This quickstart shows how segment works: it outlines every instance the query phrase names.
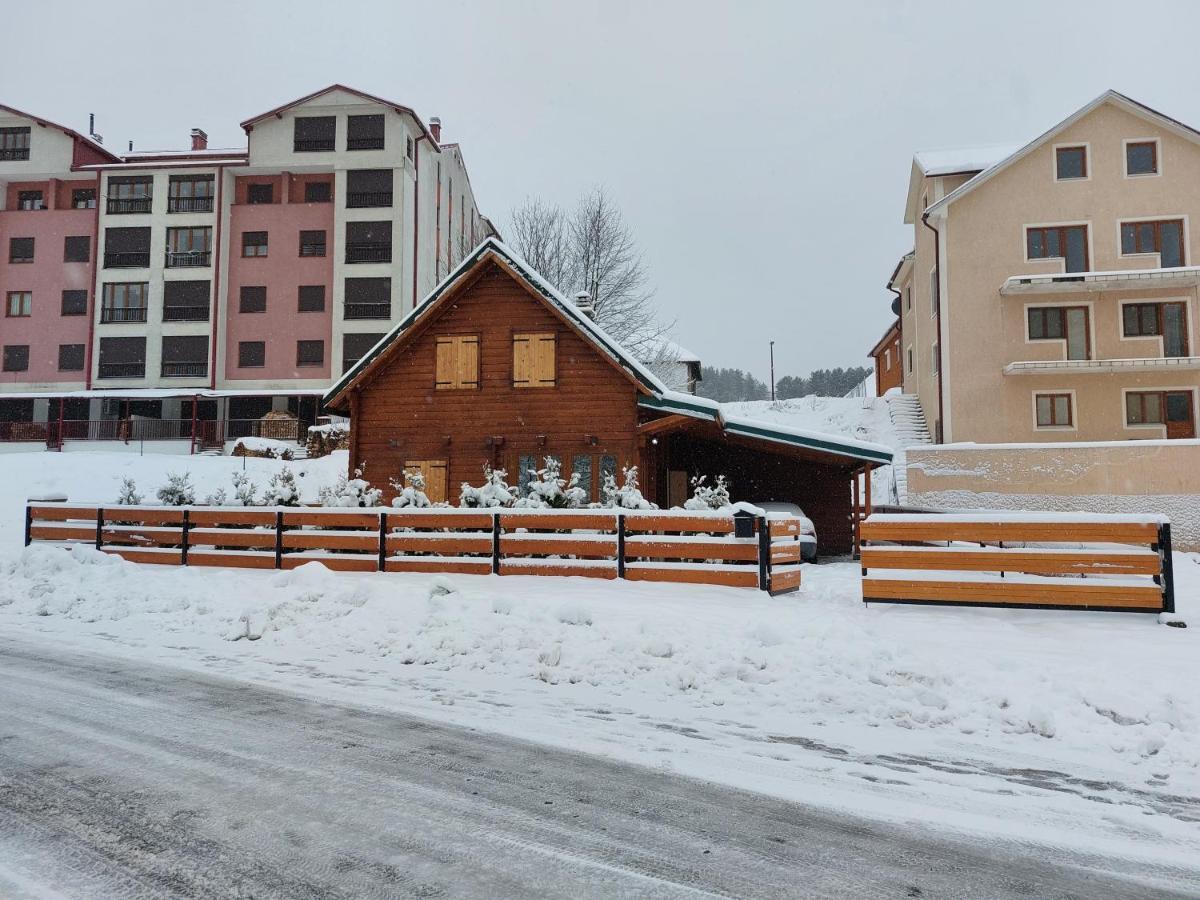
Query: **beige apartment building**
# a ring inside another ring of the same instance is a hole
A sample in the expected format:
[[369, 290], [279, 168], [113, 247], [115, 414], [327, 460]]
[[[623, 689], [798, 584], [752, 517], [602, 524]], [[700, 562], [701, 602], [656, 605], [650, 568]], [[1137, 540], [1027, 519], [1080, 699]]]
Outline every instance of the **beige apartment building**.
[[1200, 209], [1200, 132], [1111, 90], [1024, 146], [917, 153], [913, 162], [904, 220], [914, 228], [914, 249], [902, 259], [887, 284], [898, 296], [903, 392], [917, 395], [935, 442], [1031, 443], [1195, 438], [1200, 368], [1195, 332], [1200, 274], [1200, 238], [1190, 230], [1190, 214]]

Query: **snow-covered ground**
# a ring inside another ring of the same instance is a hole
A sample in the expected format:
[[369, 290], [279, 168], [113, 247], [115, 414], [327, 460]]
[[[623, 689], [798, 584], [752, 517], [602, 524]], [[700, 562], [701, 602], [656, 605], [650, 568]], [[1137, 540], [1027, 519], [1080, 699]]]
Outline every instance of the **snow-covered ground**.
[[[332, 574], [315, 563], [288, 573], [142, 567], [84, 549], [20, 548], [24, 496], [60, 492], [78, 501], [112, 501], [123, 477], [132, 476], [148, 496], [171, 471], [191, 470], [202, 495], [242, 467], [262, 483], [284, 464], [270, 459], [35, 453], [8, 455], [0, 496], [0, 627], [61, 644], [210, 671], [318, 695], [394, 709], [638, 762], [805, 802], [906, 821], [1200, 869], [1200, 640], [1195, 629], [1166, 628], [1147, 615], [862, 606], [856, 565], [805, 566], [802, 592], [773, 599], [749, 590], [552, 578]], [[1200, 625], [1200, 556], [1176, 554], [1177, 602], [1183, 617]], [[290, 464], [307, 498], [342, 469], [345, 455]]]

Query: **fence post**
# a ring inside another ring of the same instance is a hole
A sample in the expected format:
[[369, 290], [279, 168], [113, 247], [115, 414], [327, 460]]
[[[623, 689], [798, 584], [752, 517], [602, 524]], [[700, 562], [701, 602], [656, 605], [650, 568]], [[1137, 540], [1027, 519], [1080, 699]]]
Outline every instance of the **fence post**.
[[189, 538], [190, 519], [189, 521], [189, 511], [186, 507], [183, 511], [182, 530], [181, 563], [184, 567], [188, 565]]
[[768, 521], [765, 515], [757, 517], [758, 541], [759, 586], [761, 590], [770, 592], [770, 558], [772, 541]]
[[1162, 523], [1159, 528], [1159, 551], [1162, 557], [1163, 589], [1163, 612], [1171, 614], [1175, 613], [1175, 605], [1171, 532], [1171, 527], [1169, 523]]
[[493, 519], [492, 526], [492, 560], [491, 564], [492, 574], [500, 575], [501, 553], [501, 514], [498, 510], [493, 510], [492, 515]]
[[31, 534], [33, 517], [31, 505], [27, 503], [25, 513], [24, 536], [24, 546], [30, 546], [32, 538]]
[[95, 546], [95, 550], [101, 550], [103, 543], [104, 508], [98, 507], [96, 513], [96, 523]]
[[617, 560], [617, 577], [622, 579], [626, 578], [626, 541], [625, 518], [624, 513], [616, 513]]
[[385, 571], [386, 547], [386, 532], [387, 534], [386, 519], [387, 515], [385, 511], [380, 512], [378, 543], [378, 571]]
[[283, 542], [282, 538], [283, 530], [283, 511], [277, 511], [276, 516], [275, 566], [276, 569], [281, 569], [282, 565], [282, 560]]

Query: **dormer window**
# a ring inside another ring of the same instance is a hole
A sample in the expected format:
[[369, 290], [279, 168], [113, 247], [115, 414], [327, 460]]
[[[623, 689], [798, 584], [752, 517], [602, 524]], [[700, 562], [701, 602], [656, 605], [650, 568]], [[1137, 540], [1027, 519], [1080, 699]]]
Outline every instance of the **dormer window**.
[[1079, 146], [1059, 147], [1055, 148], [1056, 158], [1056, 179], [1060, 181], [1065, 180], [1084, 179], [1088, 178], [1087, 146]]
[[1158, 141], [1130, 141], [1125, 144], [1126, 170], [1127, 176], [1153, 175], [1158, 174]]

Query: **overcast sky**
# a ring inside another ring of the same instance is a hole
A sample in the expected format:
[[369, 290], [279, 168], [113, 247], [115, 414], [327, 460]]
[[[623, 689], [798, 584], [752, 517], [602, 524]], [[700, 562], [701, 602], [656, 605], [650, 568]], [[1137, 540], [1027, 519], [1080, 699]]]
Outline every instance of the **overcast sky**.
[[569, 205], [594, 185], [605, 185], [635, 229], [663, 316], [676, 320], [675, 338], [712, 365], [746, 367], [766, 378], [768, 340], [776, 340], [777, 374], [802, 374], [819, 367], [860, 365], [891, 319], [885, 281], [913, 236], [900, 220], [914, 150], [1028, 140], [1111, 86], [1190, 124], [1200, 123], [1196, 66], [1200, 3], [1104, 2], [908, 3], [590, 2], [263, 2], [210, 0], [198, 6], [127, 0], [118, 6], [42, 1], [5, 6], [0, 102], [84, 130], [91, 111], [110, 150], [185, 148], [191, 126], [204, 127], [213, 146], [244, 146], [238, 121], [339, 81], [443, 118], [444, 139], [460, 141], [480, 206], [503, 229], [510, 210], [530, 194]]

